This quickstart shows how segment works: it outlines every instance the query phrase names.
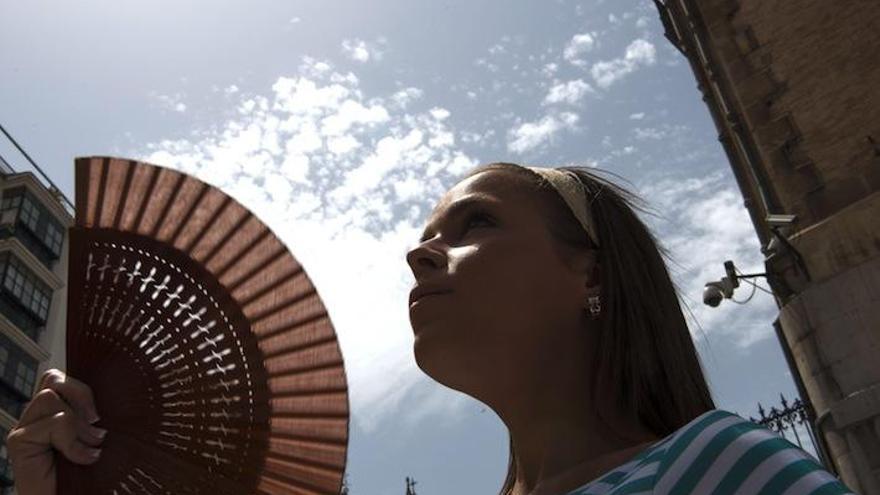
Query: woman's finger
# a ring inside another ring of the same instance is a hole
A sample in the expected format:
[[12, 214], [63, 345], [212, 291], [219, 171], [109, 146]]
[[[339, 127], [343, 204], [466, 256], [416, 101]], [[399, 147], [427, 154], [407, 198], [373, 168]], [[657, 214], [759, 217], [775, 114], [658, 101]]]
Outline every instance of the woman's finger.
[[88, 445], [80, 439], [77, 422], [82, 420], [76, 417], [75, 413], [68, 410], [40, 420], [23, 427], [14, 429], [7, 437], [7, 445], [11, 453], [15, 452], [14, 456], [10, 456], [14, 466], [15, 472], [19, 472], [21, 462], [29, 462], [35, 459], [40, 459], [44, 461], [54, 462], [52, 458], [53, 453], [50, 446], [59, 451], [67, 458], [73, 462], [80, 464], [92, 464], [99, 458], [100, 448]]
[[63, 407], [69, 407], [59, 394], [53, 390], [48, 388], [44, 388], [37, 391], [31, 400], [24, 409], [15, 427], [22, 427], [47, 417], [50, 417], [65, 409]]
[[7, 436], [6, 443], [8, 458], [15, 474], [17, 492], [22, 495], [52, 495], [56, 493], [55, 449], [72, 462], [80, 464], [93, 464], [99, 457], [101, 450], [84, 442], [81, 438], [86, 438], [92, 443], [97, 433], [87, 430], [94, 427], [78, 417], [66, 403], [50, 389], [44, 389], [38, 395], [37, 407], [31, 409], [33, 417], [51, 410], [54, 405], [58, 412], [36, 419], [25, 425], [16, 425]]
[[[99, 417], [95, 406], [93, 394], [91, 388], [82, 382], [70, 376], [58, 369], [50, 368], [41, 375], [40, 384], [40, 389], [51, 389], [64, 399], [77, 413], [90, 423], [98, 421]], [[37, 418], [25, 418], [24, 413], [19, 423], [23, 425]]]
[[72, 410], [70, 406], [53, 390], [49, 388], [44, 388], [35, 395], [33, 400], [29, 403], [16, 427], [21, 428], [42, 420], [53, 417], [59, 413], [66, 413], [70, 418], [70, 425], [78, 439], [87, 445], [96, 446], [100, 444], [107, 431], [90, 424]]

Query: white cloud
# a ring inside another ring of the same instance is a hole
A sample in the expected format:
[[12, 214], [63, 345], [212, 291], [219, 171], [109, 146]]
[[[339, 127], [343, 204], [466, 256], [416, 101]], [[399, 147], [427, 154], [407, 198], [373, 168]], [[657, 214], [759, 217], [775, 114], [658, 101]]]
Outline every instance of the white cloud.
[[383, 54], [376, 45], [367, 43], [366, 41], [359, 39], [346, 39], [342, 41], [342, 51], [347, 57], [358, 62], [364, 63], [373, 60], [381, 60]]
[[591, 74], [597, 85], [603, 88], [608, 88], [616, 81], [633, 72], [640, 67], [653, 65], [656, 61], [656, 49], [653, 44], [643, 39], [635, 39], [627, 48], [624, 56], [620, 58], [607, 61], [601, 61], [594, 64], [591, 69]]
[[662, 129], [656, 128], [645, 128], [637, 127], [633, 130], [635, 135], [636, 139], [640, 140], [653, 139], [658, 140], [662, 139], [666, 137], [666, 133]]
[[148, 95], [157, 102], [162, 109], [180, 113], [184, 113], [187, 109], [186, 104], [182, 101], [183, 97], [179, 92], [171, 95], [160, 94], [152, 90]]
[[548, 115], [535, 122], [526, 122], [519, 125], [509, 132], [507, 147], [509, 151], [517, 153], [524, 153], [534, 149], [552, 140], [557, 133], [563, 130], [571, 130], [575, 128], [579, 118], [576, 114], [568, 112], [564, 112], [557, 115]]
[[587, 63], [581, 59], [582, 55], [591, 51], [595, 45], [595, 33], [584, 33], [574, 35], [565, 48], [563, 52], [563, 57], [570, 63], [577, 66], [583, 66]]
[[664, 124], [657, 127], [637, 127], [633, 129], [634, 136], [638, 140], [659, 140], [676, 137], [681, 137], [690, 132], [689, 126]]
[[392, 96], [392, 100], [401, 107], [407, 107], [412, 102], [419, 99], [423, 96], [423, 92], [420, 88], [408, 87], [398, 91]]
[[552, 86], [544, 100], [544, 104], [550, 104], [563, 103], [574, 104], [578, 102], [588, 93], [593, 92], [592, 86], [580, 79], [576, 79], [568, 82], [561, 82]]
[[640, 112], [636, 113], [630, 114], [629, 118], [632, 120], [641, 120], [645, 117], [645, 113], [643, 112]]
[[[278, 78], [266, 95], [240, 97], [237, 116], [215, 129], [196, 133], [197, 138], [160, 141], [130, 155], [192, 174], [226, 191], [258, 215], [291, 248], [316, 286], [336, 328], [346, 363], [353, 419], [368, 432], [395, 414], [409, 394], [440, 394], [445, 400], [436, 399], [423, 404], [444, 403], [443, 413], [465, 399], [441, 387], [414, 390], [425, 385], [425, 378], [412, 359], [412, 334], [405, 300], [414, 279], [405, 261], [405, 252], [415, 244], [426, 217], [436, 201], [475, 161], [457, 148], [451, 112], [438, 106], [423, 112], [410, 112], [404, 105], [424, 93], [418, 87], [368, 98], [354, 75], [339, 72], [329, 63], [306, 58], [297, 74]], [[419, 414], [442, 414], [431, 408]]]
[[452, 114], [448, 110], [443, 108], [435, 107], [430, 110], [430, 114], [437, 120], [444, 120]]
[[649, 24], [649, 18], [645, 16], [642, 16], [637, 19], [635, 25], [637, 28], [642, 29], [647, 28]]
[[487, 52], [488, 51], [490, 55], [496, 55], [501, 54], [506, 52], [506, 49], [503, 44], [497, 43], [496, 44], [488, 48]]
[[289, 20], [290, 25], [291, 24], [297, 24], [301, 22], [301, 18], [297, 16], [293, 17]]

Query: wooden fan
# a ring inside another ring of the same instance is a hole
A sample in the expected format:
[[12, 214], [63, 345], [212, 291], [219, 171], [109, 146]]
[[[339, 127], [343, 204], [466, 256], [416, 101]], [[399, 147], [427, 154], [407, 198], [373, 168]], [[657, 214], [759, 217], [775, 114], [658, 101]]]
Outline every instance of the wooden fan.
[[101, 419], [96, 425], [108, 430], [99, 460], [91, 466], [76, 465], [57, 455], [59, 494], [209, 494], [213, 495], [292, 494], [339, 494], [345, 465], [349, 422], [348, 395], [342, 357], [328, 313], [304, 269], [265, 224], [225, 193], [184, 173], [131, 160], [95, 157], [76, 159], [76, 223], [70, 230], [67, 324], [67, 372], [91, 386]]

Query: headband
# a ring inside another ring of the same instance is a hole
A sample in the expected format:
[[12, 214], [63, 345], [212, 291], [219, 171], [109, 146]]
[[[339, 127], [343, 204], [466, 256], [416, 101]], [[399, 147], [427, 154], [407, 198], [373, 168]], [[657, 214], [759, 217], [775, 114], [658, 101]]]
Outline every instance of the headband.
[[589, 237], [596, 246], [600, 246], [592, 215], [586, 200], [585, 188], [577, 175], [570, 171], [551, 168], [527, 167], [522, 167], [546, 179], [564, 200]]

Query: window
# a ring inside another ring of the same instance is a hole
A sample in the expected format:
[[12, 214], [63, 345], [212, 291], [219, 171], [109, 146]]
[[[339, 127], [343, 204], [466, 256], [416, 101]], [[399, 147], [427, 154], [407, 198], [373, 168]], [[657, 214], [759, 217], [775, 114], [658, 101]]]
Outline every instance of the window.
[[[9, 252], [0, 253], [0, 276], [2, 276], [2, 291], [5, 295], [6, 299], [12, 301], [40, 325], [45, 324], [49, 316], [49, 308], [52, 298], [52, 289], [41, 280], [17, 258]], [[0, 305], [0, 309], [12, 322], [21, 327], [22, 320], [9, 315], [8, 306]], [[22, 328], [28, 334], [28, 328]]]
[[36, 376], [36, 370], [39, 364], [37, 360], [4, 335], [0, 333], [0, 355], [4, 358], [0, 372], [0, 407], [15, 417], [19, 417], [26, 404], [30, 401], [35, 384]]
[[19, 361], [16, 372], [16, 375], [13, 383], [14, 387], [25, 395], [29, 397], [31, 396], [35, 383], [36, 371], [32, 365], [23, 361]]
[[32, 201], [26, 196], [24, 196], [22, 202], [20, 217], [21, 221], [30, 228], [31, 232], [37, 233], [39, 221], [40, 213], [39, 211]]
[[47, 226], [46, 232], [43, 240], [47, 247], [55, 254], [60, 255], [63, 241], [63, 232], [60, 226], [51, 221]]
[[13, 196], [15, 194], [15, 190], [11, 190], [6, 193], [3, 198], [0, 202], [0, 211], [15, 210], [20, 206], [22, 197], [20, 193]]
[[47, 207], [24, 187], [15, 187], [4, 191], [0, 206], [0, 216], [19, 239], [39, 258], [50, 267], [52, 262], [60, 257], [65, 231], [63, 224], [57, 220]]

